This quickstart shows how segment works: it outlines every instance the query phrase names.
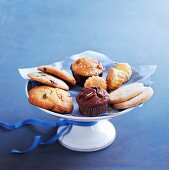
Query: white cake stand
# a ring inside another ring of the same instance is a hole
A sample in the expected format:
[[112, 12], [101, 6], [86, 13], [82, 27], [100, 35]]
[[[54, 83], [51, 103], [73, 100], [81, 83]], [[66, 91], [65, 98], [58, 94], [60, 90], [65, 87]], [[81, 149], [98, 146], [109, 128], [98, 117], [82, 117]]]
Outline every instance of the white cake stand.
[[[82, 151], [86, 152], [95, 151], [102, 149], [110, 145], [114, 140], [116, 136], [116, 132], [114, 127], [112, 123], [108, 120], [120, 115], [124, 114], [132, 110], [134, 108], [126, 109], [124, 110], [116, 113], [108, 114], [104, 116], [92, 117], [88, 117], [76, 116], [79, 114], [75, 114], [75, 116], [71, 115], [64, 115], [40, 108], [38, 108], [45, 112], [66, 120], [70, 120], [78, 122], [98, 122], [92, 126], [81, 126], [73, 125], [69, 132], [59, 138], [59, 142], [64, 146], [72, 150], [78, 151]], [[52, 64], [53, 65], [68, 71], [69, 73], [70, 69], [69, 70], [70, 66], [75, 59], [86, 56], [97, 59], [99, 61], [104, 65], [105, 69], [103, 75], [104, 79], [106, 77], [107, 73], [107, 72], [113, 65], [118, 63], [113, 61], [109, 58], [103, 54], [97, 52], [91, 51], [87, 51], [80, 53], [67, 58], [66, 57], [64, 61], [57, 62]], [[156, 68], [157, 67], [152, 65], [150, 66], [144, 66], [132, 67], [132, 69], [133, 73], [131, 78], [128, 83], [140, 82], [144, 81], [147, 85], [150, 81], [150, 76], [155, 72]], [[27, 73], [36, 72], [38, 68], [34, 67], [34, 68], [20, 69], [19, 70], [19, 71], [21, 75], [24, 79], [28, 79]], [[28, 97], [28, 91], [32, 88], [28, 80], [25, 90]], [[74, 97], [74, 104], [76, 108], [72, 111], [78, 113], [78, 108], [75, 99], [75, 94]], [[63, 126], [58, 128], [58, 134], [63, 127]], [[71, 92], [79, 92], [77, 89], [76, 90]]]
[[[97, 122], [97, 123], [91, 126], [84, 126], [72, 125], [72, 126], [68, 133], [67, 133], [59, 138], [59, 140], [60, 144], [69, 149], [76, 151], [88, 152], [100, 150], [109, 146], [114, 140], [116, 136], [116, 132], [115, 128], [111, 122], [108, 120], [111, 119], [117, 116], [124, 114], [132, 110], [134, 108], [127, 109], [122, 111], [115, 114], [110, 114], [105, 116], [91, 117], [79, 117], [68, 115], [61, 114], [44, 109], [38, 107], [38, 108], [47, 113], [58, 117], [59, 118], [63, 118], [67, 120], [70, 120], [78, 122]], [[28, 81], [25, 88], [25, 91], [28, 98], [28, 89], [30, 89], [29, 81]], [[58, 128], [58, 133], [65, 127], [63, 126], [62, 126]]]

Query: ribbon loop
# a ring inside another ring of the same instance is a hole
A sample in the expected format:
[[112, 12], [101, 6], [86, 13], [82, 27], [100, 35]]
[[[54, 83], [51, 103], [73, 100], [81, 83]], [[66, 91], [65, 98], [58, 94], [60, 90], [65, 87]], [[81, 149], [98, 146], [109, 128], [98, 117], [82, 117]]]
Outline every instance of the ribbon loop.
[[38, 147], [38, 145], [49, 145], [55, 143], [59, 138], [67, 133], [68, 133], [72, 126], [72, 125], [79, 126], [91, 126], [96, 124], [98, 122], [78, 122], [70, 120], [66, 120], [62, 118], [61, 118], [56, 122], [51, 122], [38, 119], [32, 118], [33, 119], [28, 119], [20, 122], [14, 123], [16, 124], [11, 124], [3, 122], [0, 122], [0, 127], [2, 127], [8, 130], [13, 130], [21, 127], [25, 125], [31, 124], [35, 124], [48, 127], [57, 127], [64, 126], [59, 133], [55, 132], [57, 133], [47, 141], [45, 142], [43, 141], [41, 136], [35, 136], [34, 140], [32, 144], [28, 149], [22, 151], [15, 149], [13, 149], [9, 152], [12, 153], [20, 154], [33, 151], [34, 149]]

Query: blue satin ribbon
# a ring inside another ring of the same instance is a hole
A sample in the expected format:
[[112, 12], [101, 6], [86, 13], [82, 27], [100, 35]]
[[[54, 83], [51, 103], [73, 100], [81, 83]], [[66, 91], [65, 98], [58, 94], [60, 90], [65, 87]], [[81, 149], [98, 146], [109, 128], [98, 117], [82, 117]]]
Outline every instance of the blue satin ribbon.
[[68, 133], [72, 126], [72, 125], [81, 126], [91, 126], [97, 123], [98, 122], [79, 122], [68, 120], [66, 120], [62, 118], [60, 119], [56, 122], [51, 122], [43, 120], [37, 119], [33, 118], [35, 119], [28, 119], [20, 122], [14, 123], [16, 124], [12, 124], [1, 122], [0, 123], [0, 127], [2, 127], [8, 130], [11, 130], [19, 128], [25, 125], [31, 124], [35, 124], [48, 127], [57, 127], [64, 126], [60, 131], [59, 133], [55, 132], [57, 133], [47, 141], [45, 142], [43, 141], [41, 136], [35, 136], [34, 140], [32, 144], [28, 149], [22, 151], [15, 149], [13, 149], [9, 152], [12, 153], [20, 154], [32, 151], [39, 145], [48, 145], [52, 144], [58, 140], [59, 138], [67, 133]]

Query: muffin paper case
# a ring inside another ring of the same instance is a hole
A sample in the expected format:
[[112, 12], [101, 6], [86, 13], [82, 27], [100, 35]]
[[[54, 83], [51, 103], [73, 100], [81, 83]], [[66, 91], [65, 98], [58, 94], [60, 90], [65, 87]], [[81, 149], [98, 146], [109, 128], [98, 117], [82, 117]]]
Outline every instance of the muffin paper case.
[[[51, 144], [58, 140], [62, 145], [71, 150], [89, 152], [99, 150], [104, 148], [110, 145], [114, 140], [116, 136], [116, 132], [114, 127], [112, 123], [108, 119], [124, 114], [130, 111], [135, 108], [131, 108], [123, 110], [118, 110], [114, 109], [110, 106], [107, 107], [106, 113], [100, 115], [95, 117], [86, 117], [79, 113], [79, 109], [76, 100], [76, 96], [78, 95], [82, 88], [81, 86], [70, 86], [70, 92], [73, 98], [74, 109], [71, 114], [61, 114], [40, 108], [43, 111], [49, 114], [51, 114], [60, 118], [57, 122], [47, 122], [43, 120], [31, 119], [16, 123], [16, 124], [12, 125], [5, 123], [0, 123], [0, 125], [8, 129], [14, 129], [22, 126], [26, 124], [32, 124], [30, 123], [40, 124], [44, 126], [59, 127], [57, 132], [51, 139], [44, 143], [41, 136], [36, 136], [33, 143], [31, 147], [26, 150], [22, 152], [16, 150], [12, 150], [12, 153], [22, 153], [31, 151], [36, 148], [40, 144]], [[77, 59], [83, 57], [89, 57], [94, 58], [102, 63], [105, 69], [103, 72], [103, 78], [106, 78], [107, 71], [116, 64], [119, 63], [113, 61], [104, 54], [93, 51], [87, 51], [68, 57], [66, 57], [63, 61], [59, 61], [48, 65], [52, 65], [65, 70], [71, 74], [71, 70], [70, 68], [72, 63]], [[132, 66], [133, 73], [131, 79], [127, 82], [125, 84], [137, 82], [141, 82], [147, 86], [151, 86], [152, 82], [149, 77], [155, 72], [157, 66], [153, 65], [144, 65], [142, 66]], [[32, 68], [27, 68], [19, 69], [20, 74], [23, 78], [28, 80], [25, 87], [25, 91], [28, 98], [28, 91], [32, 88], [41, 84], [34, 81], [30, 80], [27, 74], [33, 72], [37, 72], [37, 66]], [[140, 107], [144, 105], [141, 103]], [[42, 63], [46, 65], [48, 63]], [[127, 62], [130, 64], [130, 61]]]
[[87, 87], [89, 88], [84, 88], [82, 92], [81, 92], [77, 95], [76, 100], [79, 106], [79, 111], [82, 115], [87, 116], [97, 116], [101, 114], [106, 112], [106, 108], [109, 100], [109, 96], [106, 90], [102, 89], [99, 87]]
[[[85, 76], [79, 75], [72, 71], [72, 72], [73, 75], [77, 83], [78, 84], [82, 86], [84, 86], [85, 83], [88, 78], [92, 76]], [[97, 76], [102, 77], [103, 73], [102, 73]], [[72, 66], [71, 69], [72, 70]]]

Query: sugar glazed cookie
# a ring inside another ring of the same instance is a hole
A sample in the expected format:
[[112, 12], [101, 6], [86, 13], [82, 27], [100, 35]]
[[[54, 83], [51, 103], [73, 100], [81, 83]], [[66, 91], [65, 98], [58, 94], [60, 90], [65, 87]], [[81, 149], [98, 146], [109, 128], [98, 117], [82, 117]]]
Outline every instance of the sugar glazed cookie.
[[55, 87], [66, 90], [69, 90], [69, 88], [67, 84], [63, 81], [55, 77], [42, 72], [36, 72], [34, 73], [29, 73], [28, 76], [29, 77], [33, 80], [39, 82], [50, 86]]
[[53, 75], [60, 78], [64, 80], [72, 85], [76, 85], [76, 81], [72, 75], [67, 72], [56, 67], [47, 65], [42, 65], [44, 66], [39, 66], [37, 69], [40, 71]]
[[44, 109], [51, 110], [55, 112], [62, 113], [70, 113], [73, 109], [73, 105], [72, 98], [70, 93], [64, 90], [57, 88], [55, 88], [47, 86], [38, 86], [36, 87], [31, 89], [28, 94], [29, 94], [29, 98], [28, 99], [29, 103], [30, 103], [36, 106], [40, 107]]
[[95, 87], [96, 86], [101, 88], [107, 90], [107, 83], [102, 77], [96, 76], [91, 76], [93, 77], [89, 77], [86, 81], [84, 85], [85, 89], [87, 87]]
[[110, 98], [109, 103], [112, 104], [120, 103], [130, 99], [136, 96], [142, 92], [143, 92], [144, 87], [142, 83], [131, 83], [133, 84], [129, 84], [121, 87], [111, 92], [109, 95]]
[[143, 92], [138, 95], [135, 97], [134, 97], [131, 99], [121, 103], [115, 104], [113, 106], [114, 108], [119, 109], [125, 109], [136, 106], [148, 100], [152, 97], [153, 93], [153, 89], [150, 87], [144, 87]]

